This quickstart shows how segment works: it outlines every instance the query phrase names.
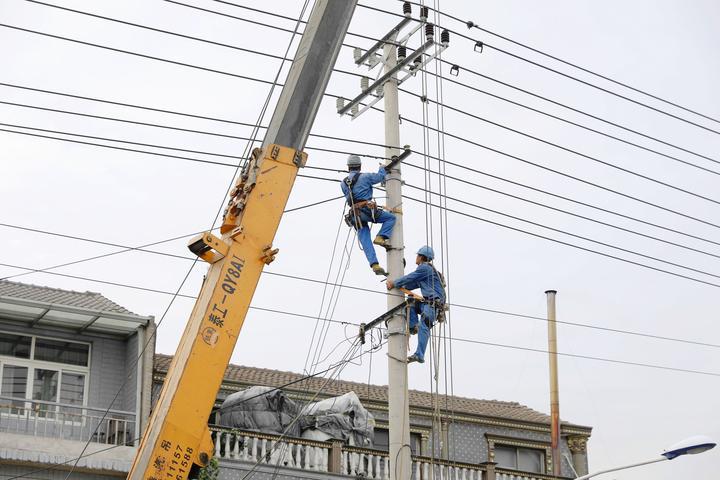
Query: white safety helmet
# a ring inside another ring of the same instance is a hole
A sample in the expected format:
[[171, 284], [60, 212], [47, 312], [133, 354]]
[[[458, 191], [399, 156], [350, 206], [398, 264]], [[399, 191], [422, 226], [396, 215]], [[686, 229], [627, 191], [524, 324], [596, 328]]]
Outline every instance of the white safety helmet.
[[362, 166], [362, 162], [359, 156], [354, 154], [352, 154], [348, 156], [347, 161], [347, 167], [349, 168], [356, 167], [360, 167]]

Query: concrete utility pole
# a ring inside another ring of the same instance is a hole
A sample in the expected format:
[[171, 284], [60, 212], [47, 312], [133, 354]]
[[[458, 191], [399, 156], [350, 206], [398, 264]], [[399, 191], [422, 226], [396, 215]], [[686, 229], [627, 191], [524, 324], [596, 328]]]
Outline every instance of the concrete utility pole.
[[[405, 312], [393, 316], [388, 323], [388, 380], [390, 480], [410, 480], [411, 472], [410, 430], [409, 419], [408, 380], [406, 356], [407, 335], [406, 331]], [[392, 248], [387, 252], [388, 275], [390, 279], [396, 279], [404, 274], [403, 257], [404, 247], [402, 213], [401, 167], [399, 162], [388, 175], [386, 180], [387, 206], [395, 212], [397, 219], [390, 239]], [[385, 144], [391, 146], [400, 145], [399, 114], [397, 75], [393, 74], [383, 86], [384, 97]], [[392, 71], [397, 63], [397, 47], [390, 42], [383, 46], [386, 73]], [[388, 311], [404, 301], [403, 295], [397, 288], [391, 291], [394, 295], [388, 296]], [[386, 158], [401, 154], [400, 150], [396, 148], [386, 148]]]
[[[410, 151], [408, 146], [401, 155], [399, 125], [398, 84], [412, 77], [449, 46], [449, 33], [443, 29], [440, 43], [435, 42], [433, 25], [427, 24], [428, 8], [423, 6], [420, 11], [420, 21], [398, 41], [398, 36], [403, 28], [413, 23], [410, 2], [404, 2], [403, 7], [404, 18], [373, 46], [363, 53], [359, 48], [354, 51], [355, 63], [372, 69], [379, 64], [384, 65], [384, 72], [373, 83], [368, 76], [361, 80], [361, 93], [347, 103], [343, 97], [337, 100], [338, 113], [356, 118], [384, 98], [385, 141], [387, 158], [406, 156]], [[388, 299], [388, 314], [392, 315], [388, 321], [388, 378], [390, 471], [386, 475], [392, 480], [411, 480], [411, 467], [410, 432], [407, 364], [407, 328], [404, 311], [392, 313], [393, 309], [404, 303], [404, 295], [397, 289], [393, 289]], [[404, 247], [402, 213], [401, 172], [400, 163], [396, 161], [386, 178], [387, 208], [396, 214], [397, 218], [390, 240], [391, 247], [387, 253], [388, 278], [394, 280], [404, 274]], [[408, 51], [407, 41], [419, 31], [424, 38], [419, 47]], [[366, 326], [374, 325], [382, 318], [378, 318]], [[378, 54], [381, 47], [384, 54]]]
[[556, 314], [556, 305], [555, 303], [557, 291], [553, 290], [549, 290], [545, 292], [547, 296], [548, 341], [550, 380], [551, 414], [551, 442], [553, 469], [553, 474], [558, 477], [561, 473], [560, 431], [559, 395], [558, 376], [557, 347]]
[[271, 246], [298, 171], [305, 163], [306, 155], [302, 152], [356, 5], [356, 0], [316, 0], [264, 139], [261, 153], [254, 155], [232, 191], [221, 229], [222, 239], [209, 232], [192, 239], [189, 249], [211, 265], [177, 350], [128, 476], [128, 480], [172, 479], [185, 480], [196, 467], [207, 466], [214, 448], [208, 427], [208, 419], [263, 268], [274, 259], [277, 251]]

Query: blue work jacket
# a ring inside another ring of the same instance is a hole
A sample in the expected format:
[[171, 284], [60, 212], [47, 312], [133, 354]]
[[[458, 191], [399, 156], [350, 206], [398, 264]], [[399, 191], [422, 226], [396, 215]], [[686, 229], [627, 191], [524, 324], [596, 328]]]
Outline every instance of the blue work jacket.
[[341, 182], [341, 188], [347, 200], [348, 204], [355, 202], [363, 201], [372, 199], [373, 195], [373, 190], [372, 185], [379, 183], [385, 180], [387, 174], [383, 166], [378, 169], [378, 173], [364, 173], [355, 171], [351, 171], [348, 176], [351, 181], [356, 175], [360, 175], [352, 189], [352, 200], [351, 202], [349, 189], [345, 181]]
[[438, 299], [445, 303], [445, 293], [439, 275], [431, 265], [427, 263], [421, 263], [415, 271], [397, 279], [393, 282], [396, 288], [405, 288], [409, 290], [420, 288], [422, 296], [426, 299]]

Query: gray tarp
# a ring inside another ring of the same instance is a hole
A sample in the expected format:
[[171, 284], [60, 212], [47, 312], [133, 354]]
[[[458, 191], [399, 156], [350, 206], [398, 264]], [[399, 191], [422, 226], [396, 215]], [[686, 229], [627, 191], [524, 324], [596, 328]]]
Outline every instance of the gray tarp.
[[299, 422], [292, 423], [299, 412], [299, 408], [295, 402], [287, 397], [281, 390], [260, 386], [254, 386], [245, 390], [234, 393], [227, 397], [221, 406], [219, 424], [223, 426], [267, 433], [283, 434], [287, 431], [287, 435], [296, 437], [300, 436], [301, 431]]
[[[366, 410], [354, 392], [312, 403], [301, 409], [280, 390], [269, 387], [254, 386], [242, 391], [231, 394], [223, 403], [220, 412], [219, 424], [227, 427], [278, 434], [285, 433], [289, 436], [323, 441], [331, 439], [338, 439], [349, 445], [372, 448], [374, 440], [374, 432], [375, 420], [371, 413]], [[293, 423], [294, 419], [299, 416], [298, 420]]]
[[340, 440], [349, 445], [369, 448], [373, 448], [375, 420], [371, 413], [363, 406], [355, 392], [349, 392], [341, 396], [330, 398], [307, 405], [301, 410], [302, 432], [302, 438], [321, 440], [335, 439]]

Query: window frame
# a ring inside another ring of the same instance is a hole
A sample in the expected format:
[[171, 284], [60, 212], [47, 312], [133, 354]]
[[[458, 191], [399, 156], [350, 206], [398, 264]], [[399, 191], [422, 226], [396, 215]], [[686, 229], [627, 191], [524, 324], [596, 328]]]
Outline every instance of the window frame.
[[[36, 369], [58, 371], [57, 398], [54, 405], [47, 405], [48, 409], [45, 415], [47, 419], [52, 418], [47, 416], [50, 412], [56, 415], [61, 412], [60, 400], [64, 373], [84, 376], [83, 387], [83, 401], [74, 408], [81, 409], [88, 406], [89, 385], [92, 356], [92, 343], [42, 335], [36, 335], [19, 332], [0, 330], [0, 334], [17, 335], [31, 338], [30, 351], [30, 358], [24, 358], [0, 354], [0, 379], [3, 378], [5, 364], [6, 365], [28, 368], [26, 380], [25, 398], [17, 398], [18, 402], [24, 401], [23, 409], [28, 410], [33, 401], [33, 389]], [[35, 344], [37, 338], [55, 341], [87, 345], [88, 349], [88, 360], [86, 366], [35, 359]], [[11, 411], [2, 413], [3, 416], [9, 415], [16, 416], [20, 414]], [[73, 420], [72, 423], [81, 423]]]
[[516, 453], [516, 465], [519, 458], [518, 449], [532, 450], [539, 451], [543, 456], [541, 464], [542, 468], [542, 472], [534, 472], [510, 468], [498, 464], [496, 468], [504, 469], [528, 473], [535, 473], [545, 475], [552, 470], [552, 452], [550, 442], [546, 442], [538, 440], [526, 439], [502, 436], [489, 434], [485, 434], [488, 445], [488, 454], [489, 460], [495, 462], [495, 446], [514, 449]]

